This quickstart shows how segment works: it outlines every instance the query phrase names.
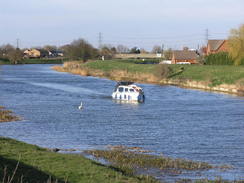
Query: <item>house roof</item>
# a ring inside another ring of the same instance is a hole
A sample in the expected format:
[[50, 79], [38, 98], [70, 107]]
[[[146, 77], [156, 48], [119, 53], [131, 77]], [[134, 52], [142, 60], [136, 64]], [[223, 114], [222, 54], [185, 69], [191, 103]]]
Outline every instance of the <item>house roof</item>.
[[195, 59], [199, 56], [198, 55], [195, 51], [183, 50], [177, 50], [173, 51], [174, 58], [178, 60], [186, 60], [190, 59], [189, 60]]
[[208, 40], [208, 45], [211, 51], [216, 50], [223, 44], [225, 40]]

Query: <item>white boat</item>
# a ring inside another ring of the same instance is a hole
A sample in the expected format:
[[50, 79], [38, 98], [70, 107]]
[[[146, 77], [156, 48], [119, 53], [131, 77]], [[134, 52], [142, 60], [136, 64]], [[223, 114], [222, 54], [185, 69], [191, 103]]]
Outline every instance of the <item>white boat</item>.
[[145, 102], [145, 98], [144, 94], [143, 89], [137, 86], [131, 82], [118, 82], [118, 83], [115, 88], [113, 93], [112, 94], [112, 98], [116, 100], [129, 101]]

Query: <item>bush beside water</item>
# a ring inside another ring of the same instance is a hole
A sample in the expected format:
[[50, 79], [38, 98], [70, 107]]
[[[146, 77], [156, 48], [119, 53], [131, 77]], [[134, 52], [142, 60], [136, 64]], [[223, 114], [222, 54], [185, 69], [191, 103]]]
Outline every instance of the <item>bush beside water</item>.
[[205, 60], [205, 64], [208, 65], [234, 65], [234, 60], [230, 57], [228, 53], [224, 52], [219, 52], [221, 53], [211, 54], [207, 56], [206, 56]]
[[227, 52], [219, 52], [221, 53], [211, 54], [205, 57], [205, 64], [208, 65], [244, 65], [244, 58], [239, 61], [238, 62], [233, 59]]

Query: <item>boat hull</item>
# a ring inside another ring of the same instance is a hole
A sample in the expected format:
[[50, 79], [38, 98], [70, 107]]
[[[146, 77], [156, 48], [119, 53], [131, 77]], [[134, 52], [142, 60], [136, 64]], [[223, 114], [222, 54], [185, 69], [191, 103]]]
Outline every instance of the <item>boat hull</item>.
[[133, 94], [125, 93], [113, 92], [112, 94], [112, 98], [116, 100], [127, 101], [136, 101], [141, 103], [145, 101], [145, 97], [144, 94]]

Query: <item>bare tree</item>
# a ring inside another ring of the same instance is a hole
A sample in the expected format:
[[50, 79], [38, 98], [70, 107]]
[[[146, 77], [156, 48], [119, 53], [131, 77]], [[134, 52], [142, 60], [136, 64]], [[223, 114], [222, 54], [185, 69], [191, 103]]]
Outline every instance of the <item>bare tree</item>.
[[3, 58], [7, 58], [9, 53], [10, 52], [16, 49], [11, 45], [9, 44], [6, 45], [2, 45], [0, 48], [0, 57]]
[[105, 59], [112, 59], [114, 55], [116, 52], [115, 50], [111, 50], [113, 49], [106, 46], [103, 46], [100, 50], [100, 55]]
[[149, 52], [143, 48], [142, 49], [141, 47], [140, 52], [145, 54]]
[[93, 46], [83, 39], [77, 39], [79, 40], [75, 40], [69, 45], [64, 46], [63, 48], [67, 57], [71, 59], [75, 59], [79, 60], [82, 59], [84, 61], [88, 61], [86, 60], [94, 58], [98, 56], [98, 50], [93, 47]]
[[57, 50], [57, 46], [53, 45], [46, 45], [42, 48], [48, 51], [50, 51]]
[[162, 49], [161, 46], [155, 45], [152, 50], [151, 52], [154, 53], [162, 53]]
[[23, 53], [19, 48], [12, 50], [8, 53], [8, 57], [9, 61], [13, 64], [18, 64], [22, 63], [24, 54]]
[[22, 62], [23, 58], [23, 53], [18, 47], [17, 49], [12, 46], [13, 45], [8, 44], [6, 45], [4, 45], [0, 47], [0, 59], [8, 60], [9, 61], [13, 64], [18, 64]]
[[172, 58], [172, 54], [173, 52], [171, 48], [169, 48], [169, 49], [164, 51], [164, 57], [166, 60], [170, 60]]
[[123, 45], [118, 45], [117, 48], [117, 52], [120, 53], [128, 53], [129, 52], [129, 48]]

